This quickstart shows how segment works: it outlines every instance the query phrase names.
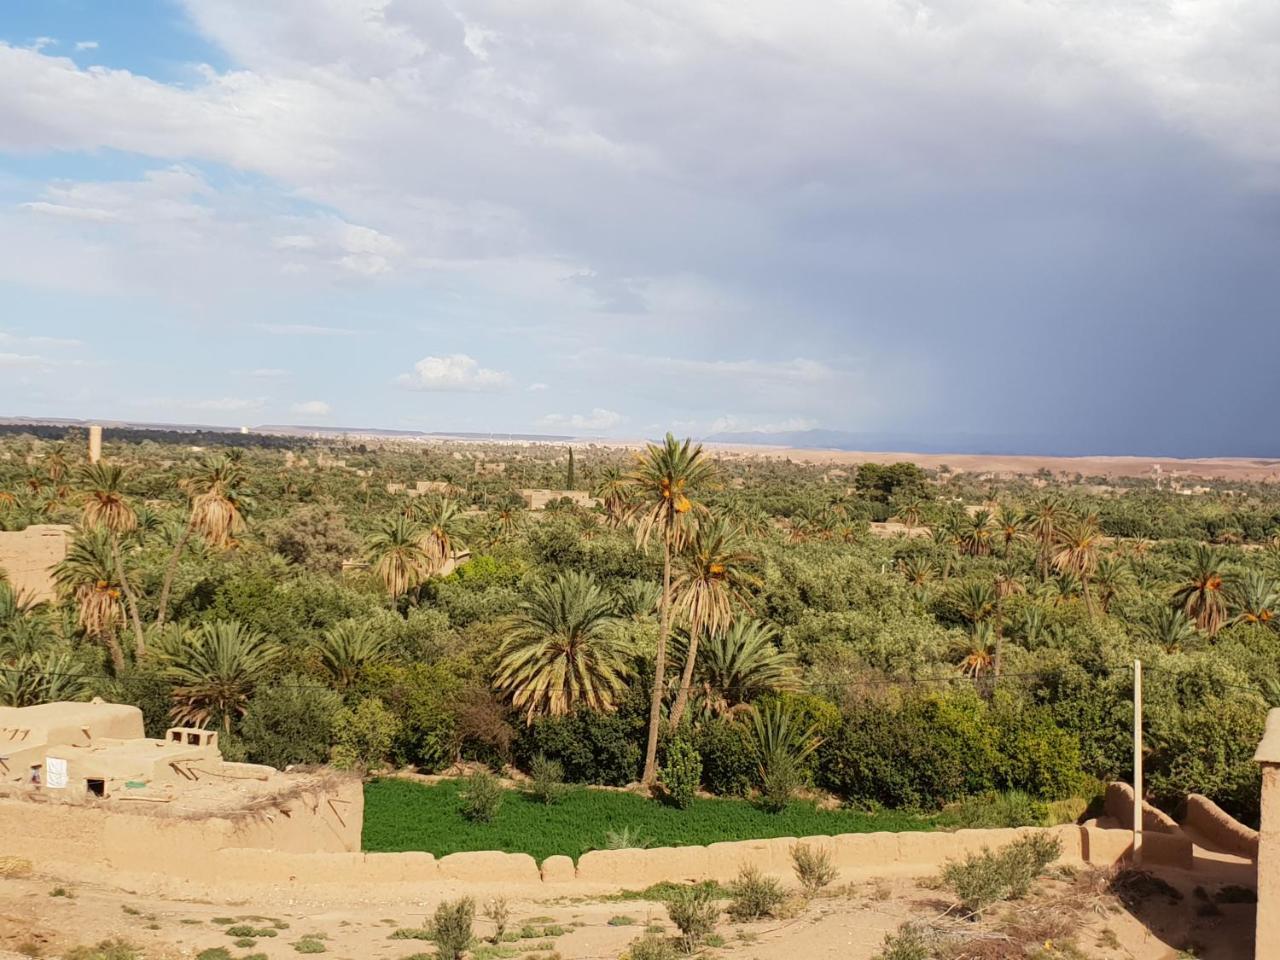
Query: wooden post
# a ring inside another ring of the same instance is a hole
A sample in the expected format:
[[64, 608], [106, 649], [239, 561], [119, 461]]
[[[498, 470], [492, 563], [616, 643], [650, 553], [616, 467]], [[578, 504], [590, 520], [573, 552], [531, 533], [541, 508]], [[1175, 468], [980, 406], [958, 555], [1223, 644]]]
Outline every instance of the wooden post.
[[1134, 800], [1133, 823], [1132, 860], [1134, 866], [1140, 866], [1142, 861], [1143, 827], [1143, 762], [1142, 739], [1142, 664], [1140, 659], [1135, 659], [1133, 666], [1134, 673], [1133, 758], [1133, 788]]

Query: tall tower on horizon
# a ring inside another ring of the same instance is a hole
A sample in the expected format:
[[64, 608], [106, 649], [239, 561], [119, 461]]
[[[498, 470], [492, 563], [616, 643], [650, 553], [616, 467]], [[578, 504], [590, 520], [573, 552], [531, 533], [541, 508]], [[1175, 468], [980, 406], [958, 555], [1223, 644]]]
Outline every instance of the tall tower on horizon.
[[88, 457], [90, 464], [96, 464], [101, 460], [102, 440], [102, 426], [97, 424], [91, 424], [89, 430]]

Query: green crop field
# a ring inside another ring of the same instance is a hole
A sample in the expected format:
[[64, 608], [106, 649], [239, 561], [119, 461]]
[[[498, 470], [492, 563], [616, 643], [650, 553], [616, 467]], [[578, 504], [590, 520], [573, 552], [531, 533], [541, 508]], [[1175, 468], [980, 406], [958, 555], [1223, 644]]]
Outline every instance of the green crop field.
[[574, 788], [558, 803], [547, 806], [516, 791], [507, 791], [498, 814], [491, 823], [471, 823], [459, 813], [461, 781], [445, 781], [431, 786], [395, 778], [370, 781], [365, 790], [364, 850], [373, 852], [426, 851], [438, 856], [461, 851], [492, 850], [529, 853], [538, 861], [557, 853], [577, 857], [586, 851], [607, 847], [606, 833], [627, 828], [653, 846], [679, 846], [743, 839], [885, 831], [929, 830], [937, 826], [939, 817], [892, 811], [869, 813], [841, 810], [821, 810], [799, 803], [780, 814], [767, 813], [742, 800], [698, 799], [685, 811], [627, 793]]

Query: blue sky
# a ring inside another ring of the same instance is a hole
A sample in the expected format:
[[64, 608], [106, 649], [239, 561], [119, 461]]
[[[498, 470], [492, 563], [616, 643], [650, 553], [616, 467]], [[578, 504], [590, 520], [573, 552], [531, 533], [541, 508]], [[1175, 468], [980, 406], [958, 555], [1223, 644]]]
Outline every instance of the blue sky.
[[132, 0], [0, 0], [0, 414], [246, 424], [285, 422], [451, 430], [535, 431], [634, 438], [664, 432], [843, 430], [943, 444], [961, 436], [1035, 452], [1277, 456], [1280, 444], [1262, 418], [1277, 405], [1280, 208], [1280, 6], [1266, 0], [1029, 2], [1024, 0], [660, 1], [643, 4], [397, 0]]

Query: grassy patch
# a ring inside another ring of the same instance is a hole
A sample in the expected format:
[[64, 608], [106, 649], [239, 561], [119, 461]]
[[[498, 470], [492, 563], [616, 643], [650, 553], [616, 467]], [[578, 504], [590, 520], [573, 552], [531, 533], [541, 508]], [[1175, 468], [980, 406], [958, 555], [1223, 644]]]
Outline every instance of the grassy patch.
[[365, 789], [364, 849], [373, 852], [424, 851], [440, 856], [463, 851], [492, 850], [529, 853], [539, 861], [555, 854], [576, 857], [589, 850], [606, 848], [608, 831], [624, 823], [650, 839], [653, 846], [699, 845], [722, 841], [794, 836], [798, 837], [862, 832], [928, 830], [936, 827], [937, 817], [893, 811], [871, 813], [843, 810], [819, 810], [808, 804], [795, 804], [779, 814], [766, 813], [747, 801], [728, 799], [697, 799], [684, 811], [628, 793], [572, 788], [556, 805], [545, 805], [518, 791], [509, 791], [490, 823], [469, 822], [460, 812], [462, 780], [426, 785], [394, 778], [371, 781]]

